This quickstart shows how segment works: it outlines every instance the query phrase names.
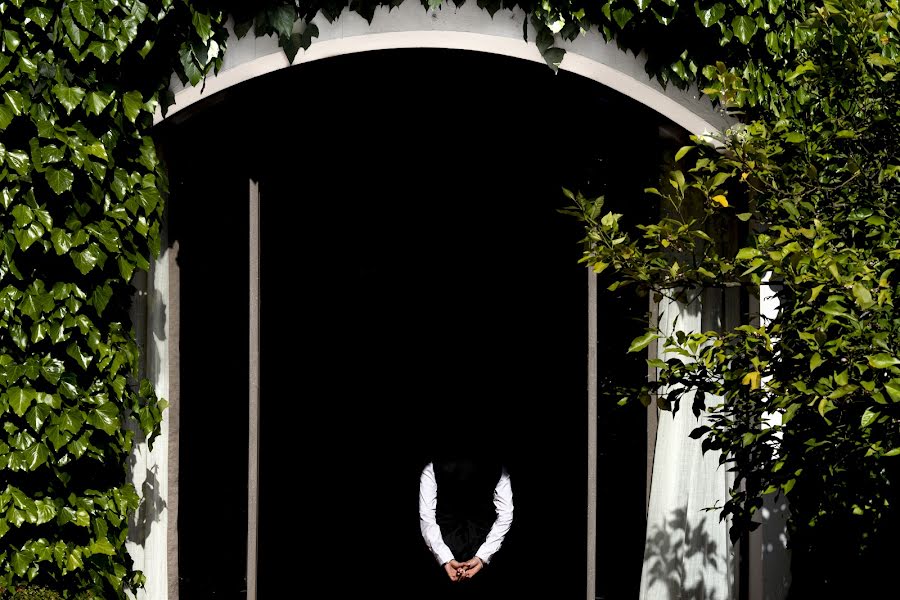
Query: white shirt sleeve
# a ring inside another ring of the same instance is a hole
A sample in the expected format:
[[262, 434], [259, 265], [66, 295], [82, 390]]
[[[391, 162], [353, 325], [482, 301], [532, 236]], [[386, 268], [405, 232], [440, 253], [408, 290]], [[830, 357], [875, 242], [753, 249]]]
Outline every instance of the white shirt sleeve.
[[429, 463], [424, 469], [421, 475], [420, 483], [419, 511], [421, 532], [428, 548], [434, 555], [439, 564], [443, 565], [454, 558], [452, 552], [443, 540], [439, 525], [436, 521], [437, 485], [433, 467], [433, 463]]
[[497, 513], [497, 517], [485, 540], [476, 553], [477, 557], [487, 564], [495, 553], [499, 550], [506, 535], [509, 530], [513, 520], [513, 498], [510, 478], [508, 472], [504, 469], [494, 491], [494, 505]]

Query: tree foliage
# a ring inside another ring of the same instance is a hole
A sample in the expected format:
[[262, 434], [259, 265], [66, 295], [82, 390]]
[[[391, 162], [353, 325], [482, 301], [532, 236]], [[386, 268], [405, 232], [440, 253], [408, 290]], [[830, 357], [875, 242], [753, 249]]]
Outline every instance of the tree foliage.
[[[776, 294], [780, 309], [774, 318], [724, 331], [678, 331], [662, 340], [668, 359], [650, 361], [659, 371], [659, 381], [636, 394], [646, 400], [657, 393], [661, 404], [676, 411], [688, 392], [695, 394], [691, 409], [707, 417], [691, 436], [701, 439], [704, 450], [716, 450], [737, 478], [721, 516], [732, 516], [732, 538], [754, 528], [766, 494], [784, 494], [790, 499], [789, 536], [803, 593], [820, 593], [850, 574], [860, 586], [857, 569], [886, 557], [897, 529], [900, 435], [900, 325], [893, 302], [898, 290], [900, 218], [896, 201], [900, 187], [900, 88], [896, 79], [900, 42], [897, 1], [870, 0], [795, 3], [788, 18], [765, 34], [786, 42], [742, 63], [727, 55], [703, 71], [708, 77], [705, 92], [742, 116], [742, 123], [715, 140], [699, 140], [677, 152], [675, 165], [659, 188], [647, 191], [661, 202], [661, 220], [640, 227], [637, 236], [623, 232], [619, 223], [628, 217], [603, 211], [602, 198], [588, 199], [571, 193], [574, 211], [588, 226], [586, 260], [598, 270], [613, 269], [614, 286], [632, 285], [644, 292], [685, 298], [701, 288], [736, 286]], [[715, 231], [737, 231], [742, 243], [730, 248]], [[755, 86], [755, 68], [781, 63], [767, 70], [768, 86]], [[653, 329], [632, 344], [638, 350], [664, 334]], [[718, 398], [707, 411], [703, 401]]]

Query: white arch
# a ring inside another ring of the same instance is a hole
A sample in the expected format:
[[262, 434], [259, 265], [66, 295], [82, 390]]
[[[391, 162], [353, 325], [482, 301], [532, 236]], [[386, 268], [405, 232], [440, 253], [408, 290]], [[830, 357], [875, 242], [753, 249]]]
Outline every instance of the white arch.
[[[416, 0], [407, 0], [398, 8], [378, 7], [371, 25], [356, 13], [345, 11], [331, 24], [320, 13], [313, 21], [321, 32], [307, 51], [300, 50], [291, 64], [273, 36], [258, 38], [251, 31], [242, 39], [231, 36], [220, 73], [208, 78], [205, 84], [186, 88], [174, 79], [175, 104], [169, 108], [168, 116], [206, 97], [249, 79], [291, 66], [330, 57], [373, 50], [408, 48], [437, 48], [479, 51], [544, 63], [534, 42], [536, 32], [528, 25], [528, 43], [523, 38], [523, 23], [527, 16], [520, 8], [499, 10], [492, 18], [472, 0], [459, 7], [448, 4], [439, 10], [425, 10]], [[608, 43], [595, 31], [560, 45], [567, 50], [560, 68], [586, 77], [620, 92], [653, 109], [694, 134], [701, 135], [723, 130], [734, 123], [695, 89], [684, 91], [671, 86], [664, 88], [644, 71], [645, 57], [620, 50], [615, 43]], [[161, 113], [157, 111], [155, 122], [163, 121]]]

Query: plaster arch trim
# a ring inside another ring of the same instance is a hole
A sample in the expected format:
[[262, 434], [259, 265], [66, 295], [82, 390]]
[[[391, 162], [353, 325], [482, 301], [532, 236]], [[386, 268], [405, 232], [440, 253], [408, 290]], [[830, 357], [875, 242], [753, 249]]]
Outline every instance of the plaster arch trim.
[[[278, 70], [326, 58], [375, 50], [425, 48], [457, 49], [495, 54], [545, 64], [533, 40], [536, 34], [530, 24], [527, 28], [529, 41], [525, 41], [522, 30], [527, 15], [519, 8], [500, 10], [492, 17], [472, 0], [460, 7], [450, 6], [427, 10], [418, 2], [408, 0], [395, 9], [378, 6], [371, 24], [357, 13], [345, 11], [330, 24], [320, 13], [313, 20], [321, 33], [306, 51], [300, 50], [291, 64], [273, 36], [257, 37], [251, 32], [241, 39], [231, 34], [221, 70], [196, 87], [184, 86], [174, 77], [172, 87], [176, 103], [169, 108], [165, 119], [206, 98], [235, 85]], [[671, 86], [665, 88], [645, 72], [646, 56], [632, 54], [618, 48], [614, 42], [607, 43], [598, 32], [593, 31], [573, 41], [560, 44], [567, 51], [560, 68], [595, 81], [619, 92], [656, 111], [695, 135], [706, 135], [722, 131], [735, 123], [696, 89], [681, 90]], [[158, 109], [154, 122], [165, 120]]]

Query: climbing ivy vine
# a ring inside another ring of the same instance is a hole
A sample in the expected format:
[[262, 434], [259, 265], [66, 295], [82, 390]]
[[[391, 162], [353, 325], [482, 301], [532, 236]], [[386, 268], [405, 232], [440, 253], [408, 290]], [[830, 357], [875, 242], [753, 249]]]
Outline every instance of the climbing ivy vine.
[[[564, 41], [596, 34], [646, 56], [648, 73], [666, 85], [697, 86], [746, 124], [718, 141], [681, 149], [673, 170], [652, 193], [666, 218], [633, 232], [620, 214], [603, 213], [602, 200], [571, 193], [573, 212], [587, 224], [586, 262], [615, 274], [614, 286], [633, 286], [641, 292], [674, 295], [703, 286], [757, 286], [766, 272], [781, 285], [782, 312], [775, 321], [730, 332], [683, 332], [664, 342], [671, 352], [687, 355], [692, 361], [657, 361], [662, 389], [646, 388], [634, 396], [646, 399], [664, 389], [672, 410], [688, 390], [723, 398], [696, 434], [735, 468], [739, 482], [723, 513], [733, 515], [736, 533], [749, 528], [763, 494], [777, 492], [797, 497], [793, 534], [798, 540], [820, 523], [847, 515], [864, 541], [888, 515], [888, 462], [900, 449], [896, 407], [900, 401], [899, 335], [892, 302], [896, 291], [897, 187], [897, 2], [744, 0], [726, 2], [643, 0], [513, 2], [477, 0], [489, 14], [516, 6], [524, 11], [523, 30], [555, 71], [565, 58]], [[147, 0], [0, 0], [0, 398], [0, 589], [29, 584], [57, 589], [65, 597], [124, 598], [144, 582], [125, 551], [128, 517], [141, 501], [127, 477], [127, 459], [137, 441], [157, 435], [165, 402], [141, 376], [140, 356], [129, 317], [133, 278], [158, 256], [167, 183], [152, 137], [153, 115], [171, 105], [170, 77], [195, 86], [220, 67], [230, 35], [275, 36], [290, 59], [315, 41], [319, 16], [330, 22], [349, 9], [369, 20], [403, 1]], [[741, 250], [731, 253], [710, 234], [729, 221], [743, 225], [746, 236]], [[640, 351], [660, 334], [652, 331], [631, 346]], [[781, 414], [781, 425], [761, 428], [767, 414]], [[453, 10], [452, 5], [426, 0], [422, 9]]]

